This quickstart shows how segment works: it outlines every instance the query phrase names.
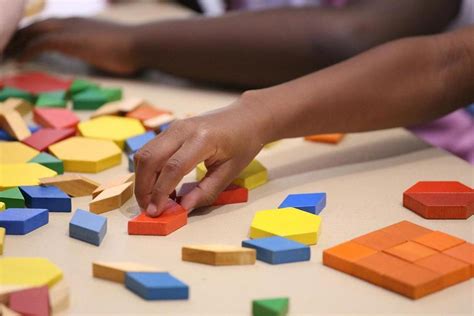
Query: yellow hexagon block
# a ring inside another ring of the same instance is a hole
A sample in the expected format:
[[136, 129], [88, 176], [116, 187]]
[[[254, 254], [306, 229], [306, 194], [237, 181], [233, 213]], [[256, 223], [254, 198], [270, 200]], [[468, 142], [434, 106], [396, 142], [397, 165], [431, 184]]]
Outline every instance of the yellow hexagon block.
[[88, 121], [81, 122], [78, 126], [80, 133], [85, 137], [110, 140], [114, 141], [123, 150], [125, 140], [131, 137], [144, 133], [145, 130], [142, 124], [139, 120], [131, 118], [115, 116], [101, 116]]
[[0, 285], [22, 285], [35, 287], [36, 286], [53, 286], [63, 278], [63, 273], [58, 267], [46, 258], [12, 257], [8, 257], [4, 258], [0, 258]]
[[4, 189], [14, 187], [32, 185], [39, 185], [39, 179], [45, 177], [52, 177], [58, 174], [54, 171], [37, 163], [23, 163], [21, 164], [0, 164], [0, 189]]
[[317, 244], [319, 234], [321, 225], [321, 217], [295, 208], [284, 208], [280, 209], [263, 210], [256, 213], [251, 224], [250, 233], [250, 238], [254, 239], [273, 236], [280, 236], [302, 243], [309, 245]]
[[[235, 184], [239, 186], [244, 187], [250, 190], [255, 188], [264, 184], [268, 181], [268, 173], [266, 168], [257, 160], [253, 160], [239, 175], [233, 182]], [[202, 180], [207, 172], [207, 170], [203, 162], [198, 164], [196, 168], [196, 176], [198, 181]]]
[[40, 153], [38, 151], [20, 142], [0, 142], [0, 163], [4, 164], [11, 163], [26, 163]]
[[65, 171], [74, 172], [79, 172], [96, 173], [121, 163], [122, 153], [119, 147], [113, 142], [109, 140], [105, 140], [80, 137], [71, 137], [49, 147], [49, 151], [53, 153], [57, 158], [63, 161]]

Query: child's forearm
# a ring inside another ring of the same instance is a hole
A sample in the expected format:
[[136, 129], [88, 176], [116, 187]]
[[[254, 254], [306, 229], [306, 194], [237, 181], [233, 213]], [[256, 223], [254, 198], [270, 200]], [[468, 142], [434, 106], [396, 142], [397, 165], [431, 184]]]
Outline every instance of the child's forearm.
[[421, 37], [401, 40], [384, 45], [344, 62], [315, 73], [281, 85], [265, 89], [251, 91], [244, 94], [242, 103], [249, 106], [258, 107], [262, 117], [266, 141], [320, 133], [343, 132], [355, 132], [412, 125], [433, 119], [468, 104], [474, 100], [474, 27], [457, 32], [428, 37]]

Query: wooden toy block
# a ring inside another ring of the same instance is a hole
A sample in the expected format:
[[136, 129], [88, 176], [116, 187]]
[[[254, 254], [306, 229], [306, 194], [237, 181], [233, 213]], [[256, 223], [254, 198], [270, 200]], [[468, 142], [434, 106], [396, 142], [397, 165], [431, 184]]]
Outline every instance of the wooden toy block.
[[474, 246], [472, 243], [468, 243], [466, 242], [454, 247], [448, 249], [443, 252], [444, 254], [456, 259], [457, 260], [464, 262], [470, 265], [471, 271], [471, 277], [474, 277]]
[[92, 193], [93, 198], [94, 198], [105, 190], [108, 189], [124, 184], [128, 182], [132, 182], [132, 184], [135, 180], [135, 174], [133, 173], [127, 173], [129, 174], [122, 175], [111, 180], [106, 183], [101, 185], [95, 189]]
[[31, 133], [26, 123], [23, 119], [19, 112], [13, 110], [7, 111], [0, 111], [0, 126], [10, 135], [16, 139], [21, 141], [31, 135]]
[[51, 177], [56, 175], [56, 172], [39, 164], [35, 163], [26, 163], [24, 164], [0, 164], [0, 174], [2, 174], [2, 177], [0, 177], [0, 190], [15, 187], [27, 185], [39, 185], [39, 179], [45, 177]]
[[21, 290], [21, 286], [26, 286], [30, 287], [47, 286], [51, 287], [58, 283], [63, 277], [63, 273], [58, 267], [46, 258], [14, 257], [5, 257], [0, 259], [0, 271], [8, 271], [8, 273], [4, 273], [0, 275], [0, 285], [4, 285], [11, 286], [9, 285], [20, 286], [17, 288]]
[[334, 133], [332, 134], [323, 134], [307, 136], [304, 139], [308, 141], [332, 144], [337, 144], [341, 142], [345, 135], [346, 134]]
[[58, 176], [40, 179], [40, 184], [45, 185], [52, 185], [57, 187], [69, 195], [73, 197], [79, 197], [91, 195], [99, 186], [99, 183], [87, 178], [77, 174], [66, 174]]
[[5, 227], [7, 235], [24, 235], [29, 233], [47, 224], [49, 220], [48, 211], [47, 209], [18, 208], [9, 208], [4, 211], [0, 213], [0, 227]]
[[48, 286], [43, 286], [22, 290], [17, 292], [11, 293], [9, 301], [9, 308], [18, 313], [25, 315], [46, 316], [50, 315], [49, 301]]
[[170, 114], [163, 114], [143, 121], [143, 124], [147, 130], [161, 131], [161, 128], [165, 125], [169, 124], [175, 120], [176, 119], [174, 115]]
[[107, 102], [118, 101], [122, 99], [122, 89], [120, 88], [99, 88], [100, 92], [104, 95], [107, 100]]
[[28, 208], [32, 208], [47, 209], [51, 212], [71, 212], [71, 198], [65, 193], [58, 188], [54, 186], [21, 186], [20, 189], [25, 199], [26, 204]]
[[5, 203], [4, 202], [0, 202], [0, 211], [4, 211], [6, 208]]
[[351, 275], [355, 273], [354, 268], [354, 263], [359, 260], [366, 257], [373, 255], [377, 253], [377, 251], [354, 242], [346, 242], [323, 251], [323, 264], [331, 267], [335, 269], [346, 273]]
[[39, 151], [44, 151], [50, 146], [60, 141], [75, 135], [75, 130], [71, 128], [67, 129], [61, 129], [43, 128], [23, 140], [23, 143]]
[[279, 298], [273, 298], [256, 300], [252, 301], [252, 316], [287, 316], [289, 309], [289, 298], [283, 297]]
[[140, 149], [147, 143], [153, 139], [155, 138], [156, 134], [154, 131], [149, 131], [142, 134], [129, 138], [125, 141], [125, 151], [129, 154], [135, 153], [136, 152]]
[[3, 84], [7, 87], [12, 87], [24, 90], [29, 92], [33, 94], [37, 94], [45, 92], [57, 91], [62, 90], [68, 90], [70, 86], [72, 81], [68, 79], [61, 78], [47, 73], [33, 71], [31, 72], [26, 72], [19, 74], [13, 75], [2, 79]]
[[408, 221], [402, 221], [395, 224], [389, 225], [381, 230], [391, 235], [395, 235], [399, 237], [403, 238], [407, 240], [411, 240], [431, 232], [433, 231], [422, 226], [412, 223]]
[[118, 101], [110, 102], [101, 107], [94, 112], [91, 116], [91, 118], [107, 115], [120, 115], [125, 114], [133, 110], [141, 105], [146, 104], [146, 100], [139, 98], [129, 98]]
[[68, 109], [48, 108], [35, 108], [33, 112], [33, 120], [38, 124], [44, 127], [59, 129], [75, 128], [80, 121], [79, 117], [73, 112]]
[[64, 172], [64, 166], [62, 161], [51, 155], [47, 153], [43, 152], [42, 152], [27, 162], [36, 163], [37, 163], [57, 172], [59, 174], [63, 174]]
[[49, 304], [52, 316], [66, 310], [67, 310], [70, 304], [70, 289], [68, 285], [65, 280], [61, 280], [56, 284], [49, 289]]
[[146, 300], [170, 300], [189, 299], [189, 288], [187, 285], [170, 274], [166, 272], [126, 272], [125, 284], [127, 288], [139, 296]]
[[78, 137], [71, 137], [48, 147], [49, 151], [64, 163], [64, 170], [70, 172], [81, 172], [96, 173], [120, 164], [122, 155], [119, 147], [114, 142], [106, 140]]
[[107, 97], [98, 89], [90, 88], [76, 94], [72, 96], [73, 104], [73, 110], [95, 110], [103, 105], [108, 102]]
[[448, 249], [459, 245], [465, 242], [464, 240], [442, 232], [438, 231], [433, 231], [433, 232], [420, 236], [412, 240], [423, 245], [429, 247], [438, 251], [444, 251]]
[[115, 282], [124, 284], [125, 280], [125, 274], [128, 272], [164, 272], [159, 269], [149, 266], [132, 262], [93, 262], [92, 267], [93, 275], [95, 278], [99, 278]]
[[29, 103], [33, 103], [35, 99], [33, 95], [26, 91], [14, 88], [6, 87], [1, 90], [0, 91], [0, 102], [6, 101], [7, 99], [12, 98], [22, 99], [29, 102]]
[[111, 210], [119, 208], [125, 204], [133, 195], [134, 190], [134, 186], [133, 182], [129, 182], [110, 188], [106, 189], [99, 194], [89, 203], [89, 207], [91, 212], [97, 214], [103, 213]]
[[[230, 184], [224, 191], [220, 193], [216, 199], [212, 204], [213, 206], [231, 204], [239, 203], [243, 203], [248, 201], [248, 190], [233, 184]], [[177, 194], [177, 202], [180, 203], [183, 196], [191, 192], [198, 184], [198, 182], [187, 183], [183, 184]]]
[[135, 171], [134, 164], [134, 154], [129, 154], [131, 155], [127, 155], [128, 165], [128, 170], [129, 172], [133, 172]]
[[3, 304], [7, 305], [9, 301], [9, 297], [11, 293], [21, 290], [25, 289], [30, 288], [29, 286], [25, 285], [10, 285], [0, 284], [0, 308]]
[[445, 255], [441, 253], [437, 253], [433, 255], [417, 261], [416, 264], [417, 265], [432, 271], [438, 273], [442, 276], [443, 287], [448, 287], [467, 280], [471, 279], [471, 267], [466, 263], [455, 259], [449, 256]]
[[403, 243], [391, 248], [383, 250], [387, 253], [391, 255], [410, 262], [414, 262], [433, 255], [437, 254], [437, 252], [431, 249], [420, 244], [413, 242], [410, 241]]
[[86, 137], [114, 141], [122, 150], [124, 147], [125, 139], [142, 134], [146, 131], [138, 120], [130, 118], [114, 116], [101, 116], [90, 120], [79, 123], [78, 128], [81, 134]]
[[67, 104], [66, 96], [66, 92], [64, 91], [55, 91], [53, 92], [47, 92], [39, 94], [35, 104], [37, 108], [38, 107], [65, 108]]
[[266, 237], [277, 236], [285, 237], [294, 241], [309, 245], [317, 244], [321, 225], [321, 217], [310, 213], [293, 208], [285, 208], [281, 209], [264, 210], [256, 213], [252, 221], [250, 229], [250, 238], [254, 239]]
[[32, 104], [26, 100], [18, 98], [9, 98], [0, 105], [0, 109], [8, 111], [13, 110], [17, 111], [20, 115], [24, 116], [31, 112], [32, 108]]
[[25, 200], [23, 196], [18, 187], [14, 187], [14, 188], [7, 189], [2, 191], [0, 191], [0, 201], [3, 202], [5, 207], [8, 208], [24, 208], [25, 206]]
[[[241, 187], [244, 187], [250, 190], [264, 184], [268, 181], [268, 173], [265, 167], [261, 163], [256, 160], [253, 160], [239, 175], [233, 182], [235, 184]], [[196, 170], [197, 180], [200, 181], [203, 179], [207, 171], [207, 170], [203, 162], [197, 165]]]
[[272, 264], [279, 264], [304, 261], [310, 261], [311, 252], [310, 248], [306, 245], [284, 238], [277, 236], [270, 237], [252, 240], [247, 240], [242, 242], [242, 246], [245, 247], [255, 249], [257, 253], [257, 259]]
[[0, 315], [5, 316], [20, 316], [22, 315], [12, 310], [6, 306], [2, 304], [0, 304]]
[[134, 118], [139, 120], [143, 122], [149, 119], [150, 119], [166, 114], [171, 114], [171, 112], [157, 108], [149, 104], [143, 104], [138, 107], [132, 111], [126, 114], [127, 117]]
[[375, 231], [359, 237], [352, 240], [355, 242], [365, 246], [376, 250], [381, 251], [385, 249], [391, 248], [407, 241], [405, 237], [393, 234], [390, 234], [381, 229], [376, 231]]
[[205, 264], [217, 266], [230, 265], [250, 265], [255, 264], [256, 258], [256, 250], [240, 247], [224, 245], [191, 245], [182, 247], [182, 260], [185, 261]]
[[318, 215], [322, 211], [326, 205], [326, 193], [307, 193], [303, 194], [291, 194], [286, 197], [284, 201], [280, 204], [279, 208], [293, 207], [310, 213]]
[[81, 79], [75, 79], [70, 86], [69, 91], [72, 95], [75, 95], [83, 91], [90, 89], [95, 89], [99, 87], [97, 84], [87, 80]]
[[76, 239], [98, 246], [100, 245], [107, 231], [107, 218], [103, 216], [98, 215], [79, 209], [77, 209], [72, 218], [69, 224], [69, 236]]
[[4, 243], [6, 233], [6, 229], [4, 227], [0, 227], [0, 255], [3, 255], [4, 247], [4, 245], [5, 241]]
[[[27, 162], [34, 157], [40, 153], [36, 150], [19, 142], [14, 141], [12, 142], [0, 142], [0, 152], [2, 153], [0, 156], [0, 163], [4, 164], [17, 163], [23, 163]], [[9, 154], [2, 154], [7, 153]]]
[[153, 218], [148, 216], [145, 211], [143, 212], [128, 222], [128, 235], [155, 235], [164, 236], [168, 235], [187, 224], [187, 211], [182, 206], [171, 200], [169, 200], [165, 211], [158, 217]]
[[[15, 141], [15, 137], [14, 139], [8, 132], [1, 128], [0, 129], [0, 141], [9, 141], [7, 142]], [[30, 131], [30, 133], [33, 133], [40, 129], [38, 128], [40, 127], [32, 126], [28, 126], [28, 128]]]

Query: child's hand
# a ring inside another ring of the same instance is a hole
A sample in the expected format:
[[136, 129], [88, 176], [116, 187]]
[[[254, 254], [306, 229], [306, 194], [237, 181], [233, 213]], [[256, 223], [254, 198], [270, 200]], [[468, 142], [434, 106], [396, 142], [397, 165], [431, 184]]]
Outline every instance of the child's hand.
[[82, 59], [102, 70], [122, 75], [129, 75], [139, 70], [138, 59], [135, 55], [133, 27], [109, 22], [83, 18], [67, 18], [65, 19], [50, 19], [33, 24], [17, 32], [6, 51], [7, 57], [13, 57], [23, 62], [31, 60], [43, 52], [54, 51]]
[[182, 206], [189, 210], [199, 206], [210, 205], [221, 191], [225, 189], [251, 161], [261, 149], [264, 143], [264, 117], [261, 108], [245, 104], [242, 98], [230, 106], [204, 115], [174, 122], [171, 127], [143, 147], [135, 156], [135, 164], [136, 178], [135, 191], [137, 200], [140, 207], [148, 212], [151, 217], [160, 215], [170, 195], [185, 175], [194, 169], [197, 164], [204, 161], [208, 170], [207, 175], [194, 190], [185, 196], [182, 201]]

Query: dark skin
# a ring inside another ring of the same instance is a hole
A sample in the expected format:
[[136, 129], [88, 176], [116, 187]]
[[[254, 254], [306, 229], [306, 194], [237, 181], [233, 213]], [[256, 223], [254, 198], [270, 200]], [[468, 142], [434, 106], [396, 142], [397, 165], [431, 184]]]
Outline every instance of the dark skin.
[[18, 32], [7, 50], [7, 54], [27, 62], [43, 52], [55, 51], [79, 58], [102, 70], [121, 75], [130, 75], [142, 69], [155, 69], [175, 75], [204, 82], [243, 87], [265, 87], [290, 80], [346, 59], [377, 45], [401, 37], [438, 33], [446, 27], [458, 13], [461, 0], [358, 0], [343, 8], [320, 7], [308, 8], [285, 8], [255, 12], [239, 12], [213, 18], [202, 17], [180, 20], [167, 20], [135, 26], [130, 26], [90, 19], [75, 18], [71, 19], [52, 19], [34, 24]]

